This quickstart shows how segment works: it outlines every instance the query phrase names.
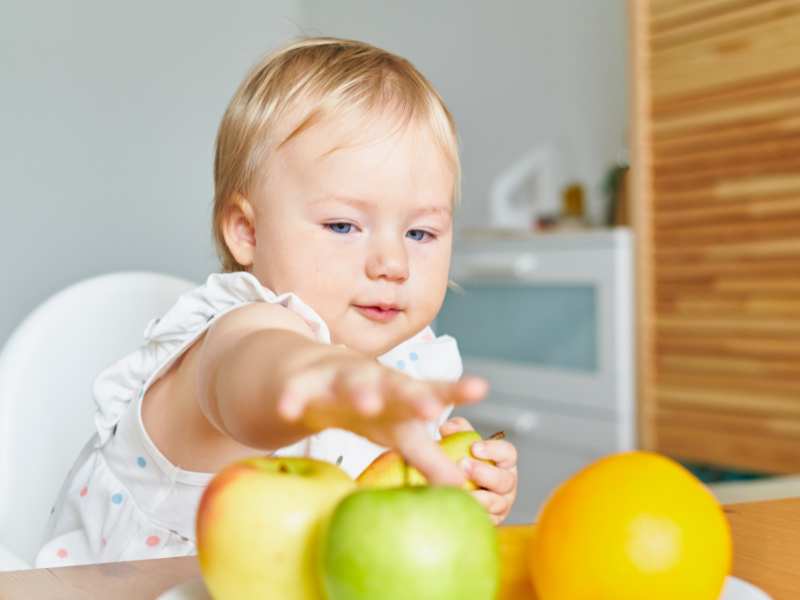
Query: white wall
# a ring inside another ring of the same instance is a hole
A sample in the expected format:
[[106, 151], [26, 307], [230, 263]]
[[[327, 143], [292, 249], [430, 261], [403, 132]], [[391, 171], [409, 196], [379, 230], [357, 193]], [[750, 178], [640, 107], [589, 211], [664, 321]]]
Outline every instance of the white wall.
[[575, 175], [595, 189], [623, 143], [626, 117], [626, 25], [623, 0], [437, 0], [377, 1], [363, 0], [240, 0], [223, 2], [87, 0], [14, 0], [5, 4], [0, 19], [0, 179], [2, 183], [0, 252], [5, 266], [0, 283], [0, 344], [24, 315], [51, 293], [83, 277], [119, 269], [143, 269], [164, 271], [199, 280], [216, 266], [210, 234], [213, 142], [218, 122], [232, 93], [249, 67], [265, 52], [300, 32], [362, 38], [407, 56], [436, 84], [452, 109], [460, 127], [464, 173], [463, 224], [483, 224], [490, 180], [510, 161], [539, 141], [554, 140], [567, 150]]
[[462, 147], [464, 202], [460, 222], [465, 225], [486, 224], [488, 191], [493, 178], [514, 159], [541, 142], [554, 142], [563, 156], [562, 176], [584, 182], [593, 218], [598, 218], [603, 209], [601, 184], [606, 169], [616, 160], [625, 142], [627, 115], [627, 18], [624, 0], [413, 0], [385, 2], [366, 0], [307, 0], [309, 33], [359, 38], [406, 56], [435, 84], [453, 112], [459, 128]]
[[213, 2], [140, 0], [136, 2], [99, 0], [47, 1], [16, 0], [4, 5], [0, 15], [0, 212], [0, 253], [4, 267], [0, 281], [0, 344], [30, 309], [56, 290], [83, 277], [120, 269], [144, 269], [168, 272], [199, 280], [216, 267], [210, 231], [213, 146], [218, 122], [231, 95], [250, 66], [266, 51], [301, 32], [302, 8], [299, 0], [244, 0]]

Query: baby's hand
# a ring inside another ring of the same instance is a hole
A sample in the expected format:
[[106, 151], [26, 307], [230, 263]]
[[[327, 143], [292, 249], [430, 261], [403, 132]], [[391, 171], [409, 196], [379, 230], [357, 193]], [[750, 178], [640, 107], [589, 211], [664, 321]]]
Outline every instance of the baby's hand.
[[[508, 516], [516, 496], [518, 479], [517, 468], [517, 451], [510, 442], [500, 439], [491, 439], [473, 443], [471, 453], [477, 458], [493, 460], [495, 465], [464, 457], [460, 463], [467, 475], [479, 488], [471, 493], [485, 507], [495, 524], [499, 524]], [[474, 430], [471, 425], [465, 418], [455, 417], [444, 423], [440, 428], [440, 434], [444, 436], [461, 431]]]
[[371, 359], [347, 352], [333, 355], [327, 354], [314, 364], [306, 367], [299, 373], [289, 377], [277, 405], [279, 414], [290, 422], [299, 422], [316, 431], [332, 427], [350, 430], [379, 444], [397, 449], [411, 465], [417, 468], [432, 484], [462, 485], [465, 479], [463, 471], [451, 462], [429, 434], [427, 422], [439, 416], [448, 404], [458, 405], [477, 402], [486, 394], [487, 382], [478, 378], [466, 378], [454, 383], [415, 380], [400, 372], [383, 366]]

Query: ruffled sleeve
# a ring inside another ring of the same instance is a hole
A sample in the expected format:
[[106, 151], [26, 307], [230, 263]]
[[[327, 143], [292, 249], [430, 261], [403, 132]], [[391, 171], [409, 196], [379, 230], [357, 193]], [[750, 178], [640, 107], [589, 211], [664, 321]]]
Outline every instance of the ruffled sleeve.
[[112, 435], [115, 426], [132, 400], [144, 394], [149, 385], [168, 369], [206, 330], [214, 320], [241, 306], [256, 302], [279, 304], [296, 313], [307, 323], [319, 342], [330, 343], [330, 333], [328, 327], [317, 313], [292, 293], [278, 295], [261, 285], [255, 276], [246, 272], [211, 274], [204, 285], [183, 294], [166, 314], [151, 321], [145, 329], [143, 346], [103, 371], [95, 381], [93, 391], [96, 406], [95, 423], [98, 435], [96, 447], [104, 445]]

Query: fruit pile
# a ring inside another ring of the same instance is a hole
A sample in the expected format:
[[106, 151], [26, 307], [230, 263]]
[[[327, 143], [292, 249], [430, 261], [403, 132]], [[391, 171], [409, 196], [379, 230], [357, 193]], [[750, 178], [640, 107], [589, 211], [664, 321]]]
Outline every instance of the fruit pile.
[[[483, 509], [466, 490], [429, 486], [393, 452], [382, 455], [355, 482], [336, 466], [307, 458], [256, 458], [233, 464], [218, 474], [206, 490], [198, 512], [197, 535], [200, 565], [206, 584], [214, 599], [349, 600], [450, 600], [665, 600], [670, 599], [717, 600], [732, 563], [730, 527], [718, 503], [704, 486], [675, 461], [650, 452], [626, 452], [605, 457], [582, 470], [555, 490], [544, 506], [535, 525], [494, 527]], [[460, 432], [441, 441], [442, 447], [454, 461], [464, 457], [479, 436], [473, 432]]]
[[[202, 497], [197, 516], [198, 559], [206, 586], [215, 600], [369, 600], [495, 600], [500, 568], [495, 527], [483, 508], [466, 489], [429, 485], [394, 452], [385, 452], [367, 468], [357, 482], [333, 464], [306, 458], [272, 457], [253, 458], [230, 465], [214, 477]], [[442, 449], [454, 462], [468, 455], [471, 444], [481, 439], [476, 432], [458, 432], [439, 441]], [[475, 489], [471, 481], [464, 488]]]

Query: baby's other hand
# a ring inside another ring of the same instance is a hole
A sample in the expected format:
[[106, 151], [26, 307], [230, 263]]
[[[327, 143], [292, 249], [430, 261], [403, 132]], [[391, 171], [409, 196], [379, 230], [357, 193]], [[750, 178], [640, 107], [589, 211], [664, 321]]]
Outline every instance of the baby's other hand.
[[464, 481], [464, 473], [446, 457], [428, 432], [428, 421], [438, 417], [448, 404], [467, 404], [477, 402], [485, 395], [488, 386], [484, 380], [477, 378], [466, 378], [454, 383], [416, 380], [398, 371], [383, 366], [371, 359], [350, 352], [325, 357], [288, 379], [278, 403], [278, 413], [289, 422], [299, 422], [316, 431], [332, 427], [350, 430], [379, 444], [396, 449], [433, 484], [461, 485]]
[[[484, 506], [495, 524], [501, 524], [508, 515], [516, 497], [518, 480], [517, 465], [517, 451], [511, 443], [502, 439], [490, 439], [473, 443], [471, 450], [474, 457], [494, 461], [493, 465], [469, 458], [465, 458], [459, 463], [469, 479], [480, 488], [472, 492], [473, 496]], [[468, 431], [474, 429], [465, 418], [455, 417], [444, 423], [440, 428], [440, 434], [444, 436], [461, 431]]]

